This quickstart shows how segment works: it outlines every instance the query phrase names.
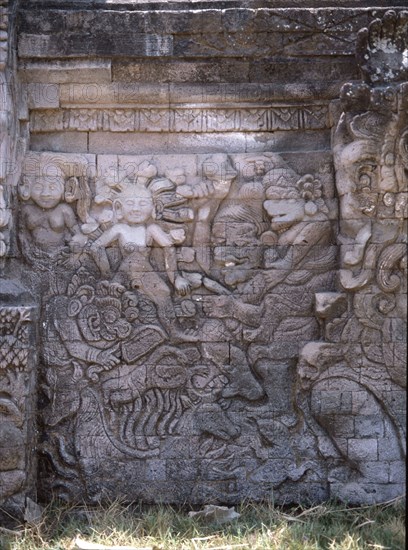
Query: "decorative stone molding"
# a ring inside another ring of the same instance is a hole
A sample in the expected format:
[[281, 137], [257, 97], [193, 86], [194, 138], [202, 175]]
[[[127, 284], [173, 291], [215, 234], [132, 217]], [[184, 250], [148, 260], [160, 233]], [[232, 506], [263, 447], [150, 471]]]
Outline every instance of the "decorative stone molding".
[[248, 109], [239, 109], [235, 108], [225, 109], [183, 108], [174, 109], [162, 108], [137, 109], [66, 109], [39, 111], [33, 111], [30, 118], [31, 129], [32, 133], [51, 132], [66, 130], [82, 131], [147, 132], [270, 132], [278, 130], [309, 130], [324, 129], [329, 127], [327, 105], [277, 106], [270, 107], [255, 107]]

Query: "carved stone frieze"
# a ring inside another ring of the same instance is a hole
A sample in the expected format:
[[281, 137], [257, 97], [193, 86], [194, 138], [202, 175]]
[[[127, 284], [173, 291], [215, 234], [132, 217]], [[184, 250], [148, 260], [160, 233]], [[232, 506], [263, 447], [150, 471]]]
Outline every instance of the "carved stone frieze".
[[268, 132], [279, 130], [310, 130], [325, 129], [329, 127], [328, 112], [327, 106], [321, 105], [297, 106], [277, 105], [273, 107], [259, 107], [255, 106], [246, 109], [228, 108], [223, 109], [189, 108], [179, 108], [171, 109], [158, 107], [138, 109], [88, 109], [38, 110], [32, 111], [30, 119], [32, 133], [51, 132], [66, 130], [88, 132], [96, 131], [129, 132]]
[[[158, 155], [152, 158], [132, 156], [87, 156], [44, 153], [29, 153], [20, 192], [21, 200], [20, 241], [34, 293], [42, 295], [42, 311], [47, 320], [42, 336], [44, 366], [42, 387], [46, 404], [42, 416], [49, 437], [43, 447], [43, 489], [74, 499], [85, 493], [90, 501], [120, 494], [154, 500], [153, 480], [166, 500], [174, 500], [174, 492], [199, 503], [209, 494], [219, 499], [217, 485], [228, 480], [237, 486], [227, 497], [232, 503], [244, 486], [248, 495], [261, 495], [263, 483], [270, 471], [269, 456], [283, 463], [271, 486], [301, 479], [309, 469], [320, 471], [319, 461], [299, 465], [295, 459], [301, 442], [296, 427], [300, 421], [292, 398], [294, 360], [302, 342], [319, 336], [319, 325], [312, 316], [314, 294], [319, 288], [333, 289], [336, 260], [333, 220], [335, 213], [330, 184], [323, 174], [300, 174], [277, 154]], [[113, 460], [123, 476], [137, 473], [138, 483], [106, 485], [105, 478]], [[281, 403], [275, 408], [268, 379], [282, 369]], [[291, 349], [270, 362], [271, 345], [278, 350], [283, 337]], [[173, 462], [175, 457], [187, 467], [185, 487], [179, 486], [179, 467]], [[159, 463], [162, 472], [156, 481], [149, 477]], [[247, 482], [242, 481], [245, 467], [251, 472]], [[279, 452], [288, 440], [293, 449]], [[252, 441], [253, 421], [257, 435]]]

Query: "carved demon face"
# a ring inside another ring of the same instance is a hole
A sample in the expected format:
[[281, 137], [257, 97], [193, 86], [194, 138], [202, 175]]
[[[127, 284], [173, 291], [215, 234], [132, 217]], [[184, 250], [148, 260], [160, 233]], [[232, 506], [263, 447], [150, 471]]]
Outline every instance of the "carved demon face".
[[262, 257], [262, 253], [257, 233], [257, 228], [253, 223], [245, 222], [217, 222], [213, 224], [212, 241], [214, 245], [214, 264], [220, 269], [226, 284], [233, 286], [239, 282], [246, 280], [250, 274], [250, 270], [259, 266]]
[[98, 340], [113, 341], [117, 339], [122, 340], [128, 337], [131, 331], [131, 325], [127, 320], [122, 318], [120, 309], [117, 305], [112, 303], [112, 299], [108, 298], [97, 298], [94, 303], [84, 308], [79, 317], [78, 322], [81, 330], [84, 336], [87, 340]]
[[290, 199], [268, 200], [263, 203], [266, 210], [271, 218], [271, 228], [278, 233], [281, 233], [285, 231], [295, 224], [303, 220], [305, 215], [305, 200], [301, 198], [292, 198]]

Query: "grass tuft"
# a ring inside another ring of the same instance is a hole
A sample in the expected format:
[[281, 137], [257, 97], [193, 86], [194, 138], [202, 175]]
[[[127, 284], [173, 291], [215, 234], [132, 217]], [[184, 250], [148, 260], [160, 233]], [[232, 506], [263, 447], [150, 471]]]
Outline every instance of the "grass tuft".
[[45, 509], [41, 523], [36, 526], [21, 525], [12, 532], [0, 527], [0, 549], [5, 550], [71, 550], [76, 535], [89, 542], [114, 546], [151, 547], [162, 550], [239, 550], [247, 548], [253, 550], [263, 549], [280, 550], [401, 550], [405, 545], [405, 500], [401, 498], [382, 505], [358, 507], [350, 507], [333, 503], [322, 504], [311, 508], [295, 507], [278, 507], [270, 503], [255, 504], [247, 501], [236, 508], [242, 517], [226, 525], [208, 525], [188, 516], [188, 508], [167, 505], [145, 506], [138, 504], [126, 504], [116, 501], [100, 507], [72, 506], [56, 501], [50, 503]]

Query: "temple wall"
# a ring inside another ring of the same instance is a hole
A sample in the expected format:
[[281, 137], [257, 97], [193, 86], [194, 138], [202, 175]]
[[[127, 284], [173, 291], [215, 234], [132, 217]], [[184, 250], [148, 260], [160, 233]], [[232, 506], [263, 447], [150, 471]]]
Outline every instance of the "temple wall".
[[[0, 314], [0, 400], [4, 393], [5, 441], [26, 451], [18, 463], [0, 456], [0, 477], [20, 480], [0, 490], [6, 508], [18, 509], [25, 495], [94, 503], [117, 497], [148, 502], [231, 503], [272, 498], [276, 503], [319, 502], [334, 498], [353, 503], [376, 503], [404, 494], [406, 350], [406, 234], [408, 166], [408, 13], [396, 2], [311, 2], [130, 2], [29, 0], [0, 7], [10, 11], [10, 43], [2, 74], [9, 94], [2, 157], [9, 159], [0, 188], [2, 272]], [[28, 350], [18, 363], [8, 348]], [[12, 405], [18, 408], [20, 421], [13, 420]]]

